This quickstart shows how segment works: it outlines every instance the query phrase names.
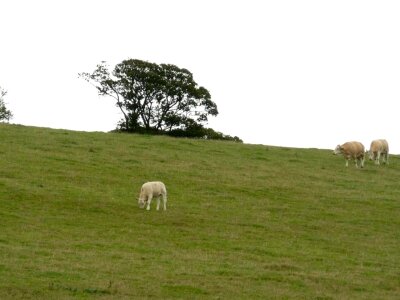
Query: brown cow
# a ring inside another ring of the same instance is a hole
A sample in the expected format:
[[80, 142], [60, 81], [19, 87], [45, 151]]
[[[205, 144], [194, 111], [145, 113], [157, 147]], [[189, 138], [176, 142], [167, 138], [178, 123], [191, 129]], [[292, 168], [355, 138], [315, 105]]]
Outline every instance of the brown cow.
[[389, 149], [388, 142], [384, 139], [379, 139], [377, 140], [373, 140], [371, 143], [369, 153], [369, 159], [375, 161], [375, 164], [379, 165], [380, 163], [380, 158], [382, 155], [382, 161], [386, 164], [388, 164]]
[[338, 145], [333, 152], [333, 154], [343, 154], [344, 157], [346, 161], [346, 167], [348, 167], [348, 163], [350, 159], [351, 159], [355, 160], [355, 164], [358, 169], [358, 163], [359, 161], [362, 169], [364, 166], [364, 160], [365, 150], [363, 144], [359, 142], [355, 141], [350, 141], [352, 142], [347, 142], [342, 145]]

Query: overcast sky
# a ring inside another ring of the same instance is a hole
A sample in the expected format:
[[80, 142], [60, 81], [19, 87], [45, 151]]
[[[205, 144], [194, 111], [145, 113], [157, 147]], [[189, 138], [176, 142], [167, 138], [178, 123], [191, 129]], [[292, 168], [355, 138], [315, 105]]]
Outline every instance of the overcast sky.
[[132, 58], [158, 63], [169, 63], [191, 71], [196, 82], [209, 90], [220, 112], [218, 116], [209, 120], [208, 126], [226, 134], [239, 136], [247, 143], [296, 147], [333, 149], [336, 145], [351, 140], [361, 141], [368, 148], [372, 139], [387, 138], [392, 153], [400, 153], [400, 1], [384, 1], [262, 0], [227, 1], [209, 0], [148, 0], [138, 1], [70, 0], [66, 1], [26, 0], [1, 0], [0, 5], [0, 86], [8, 91], [6, 98], [7, 106], [15, 114], [11, 123], [86, 131], [108, 131], [114, 129], [121, 116], [112, 99], [99, 97], [95, 88], [77, 76], [81, 72], [92, 72], [100, 61], [107, 61], [111, 67], [125, 59]]

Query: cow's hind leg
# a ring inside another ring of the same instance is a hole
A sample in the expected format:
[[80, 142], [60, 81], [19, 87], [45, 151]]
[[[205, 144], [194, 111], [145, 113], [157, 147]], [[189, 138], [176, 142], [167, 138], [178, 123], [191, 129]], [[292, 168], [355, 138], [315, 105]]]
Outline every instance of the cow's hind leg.
[[160, 205], [160, 196], [158, 196], [157, 199], [157, 208], [156, 208], [158, 212]]
[[383, 161], [385, 164], [389, 164], [388, 159], [388, 153], [386, 153], [382, 155], [383, 159]]

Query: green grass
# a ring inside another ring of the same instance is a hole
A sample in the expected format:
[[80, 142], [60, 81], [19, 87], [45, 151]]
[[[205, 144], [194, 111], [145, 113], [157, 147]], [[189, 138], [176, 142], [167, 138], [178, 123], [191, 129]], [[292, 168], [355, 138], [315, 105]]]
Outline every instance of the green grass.
[[[376, 166], [369, 161], [364, 169], [357, 169], [352, 165], [345, 169], [343, 157], [333, 156], [331, 150], [297, 149], [201, 140], [179, 139], [157, 136], [76, 132], [0, 124], [0, 299], [324, 299], [400, 299], [400, 158], [392, 155], [390, 166]], [[155, 201], [150, 212], [138, 208], [137, 199], [141, 184], [150, 180], [165, 181], [169, 195], [167, 212], [155, 211]]]

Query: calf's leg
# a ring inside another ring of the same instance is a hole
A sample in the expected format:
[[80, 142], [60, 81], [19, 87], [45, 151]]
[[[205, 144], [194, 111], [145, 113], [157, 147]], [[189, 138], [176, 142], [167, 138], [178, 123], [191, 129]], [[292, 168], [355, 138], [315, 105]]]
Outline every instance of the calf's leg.
[[158, 196], [157, 199], [157, 209], [156, 207], [157, 211], [159, 210], [160, 202], [160, 196]]
[[165, 212], [166, 209], [167, 197], [166, 195], [161, 196], [163, 197], [163, 206], [165, 207], [163, 207]]
[[147, 204], [147, 208], [145, 209], [150, 210], [150, 206], [153, 195], [149, 195], [148, 198]]

